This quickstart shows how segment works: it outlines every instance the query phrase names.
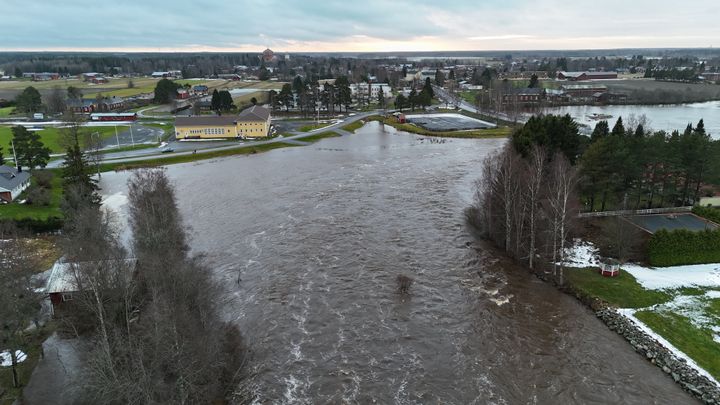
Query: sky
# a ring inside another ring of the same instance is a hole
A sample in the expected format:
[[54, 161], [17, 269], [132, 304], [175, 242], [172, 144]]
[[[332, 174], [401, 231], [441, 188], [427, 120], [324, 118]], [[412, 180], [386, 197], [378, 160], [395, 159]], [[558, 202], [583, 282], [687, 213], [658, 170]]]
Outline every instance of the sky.
[[86, 0], [0, 0], [0, 51], [149, 51], [153, 52], [204, 51], [258, 52], [267, 47], [279, 52], [381, 52], [404, 51], [585, 49], [694, 47], [720, 47], [720, 0], [602, 0], [362, 0], [326, 1], [304, 0], [115, 0], [93, 3]]

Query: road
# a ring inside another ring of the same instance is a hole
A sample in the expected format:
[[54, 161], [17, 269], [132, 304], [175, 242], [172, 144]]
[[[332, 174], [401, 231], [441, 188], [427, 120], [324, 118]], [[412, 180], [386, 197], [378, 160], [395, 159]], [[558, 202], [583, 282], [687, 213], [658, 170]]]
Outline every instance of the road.
[[[382, 113], [382, 110], [376, 110], [347, 117], [343, 120], [319, 129], [306, 132], [292, 131], [290, 136], [279, 137], [260, 141], [248, 141], [244, 142], [230, 141], [171, 141], [166, 145], [175, 151], [171, 153], [162, 154], [158, 148], [151, 148], [128, 151], [114, 152], [103, 153], [101, 162], [106, 163], [117, 163], [134, 162], [155, 159], [161, 156], [178, 156], [194, 154], [196, 151], [207, 152], [211, 152], [235, 149], [250, 146], [254, 146], [300, 140], [303, 138], [327, 131], [339, 130], [341, 127], [377, 114]], [[56, 168], [62, 166], [62, 160], [54, 160], [48, 164], [47, 168]]]
[[[510, 122], [514, 121], [513, 117], [509, 116], [508, 114], [486, 110], [481, 111], [475, 106], [469, 103], [458, 96], [454, 96], [441, 87], [433, 86], [433, 89], [438, 98], [461, 109], [472, 113], [485, 115], [497, 119]], [[527, 123], [528, 117], [521, 113], [517, 118], [517, 122], [522, 123]]]

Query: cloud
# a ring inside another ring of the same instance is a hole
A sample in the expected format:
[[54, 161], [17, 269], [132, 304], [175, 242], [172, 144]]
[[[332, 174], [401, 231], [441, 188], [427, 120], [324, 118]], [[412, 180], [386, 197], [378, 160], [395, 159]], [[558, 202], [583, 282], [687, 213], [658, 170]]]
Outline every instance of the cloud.
[[211, 0], [202, 2], [187, 0], [129, 0], [94, 4], [78, 0], [3, 0], [3, 32], [0, 50], [140, 50], [163, 51], [198, 50], [257, 51], [267, 46], [280, 51], [449, 50], [580, 48], [711, 46], [720, 44], [720, 28], [714, 19], [720, 12], [720, 3], [703, 0], [686, 0], [681, 8], [669, 0], [605, 0], [601, 7], [589, 0], [564, 1], [553, 0], [449, 0], [439, 3], [435, 0], [366, 0], [359, 2], [331, 0], [322, 1], [304, 0]]

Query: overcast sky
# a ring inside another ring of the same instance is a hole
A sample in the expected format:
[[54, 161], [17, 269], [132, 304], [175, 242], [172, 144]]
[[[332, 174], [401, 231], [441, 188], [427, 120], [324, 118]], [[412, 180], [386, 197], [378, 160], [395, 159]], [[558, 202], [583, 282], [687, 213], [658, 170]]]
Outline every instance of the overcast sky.
[[0, 0], [0, 50], [99, 50], [146, 51], [259, 51], [267, 47], [277, 51], [405, 51], [633, 48], [638, 47], [703, 47], [720, 46], [720, 0], [592, 0], [329, 0], [325, 1], [305, 0], [115, 0], [96, 2], [73, 0]]

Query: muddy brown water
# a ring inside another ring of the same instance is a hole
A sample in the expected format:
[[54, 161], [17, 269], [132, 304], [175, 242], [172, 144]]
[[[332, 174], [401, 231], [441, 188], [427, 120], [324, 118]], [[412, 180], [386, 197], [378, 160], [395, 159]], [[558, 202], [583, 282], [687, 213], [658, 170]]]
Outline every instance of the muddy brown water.
[[[593, 403], [654, 404], [695, 403], [668, 377], [637, 354], [574, 299], [533, 277], [490, 247], [474, 240], [465, 227], [462, 212], [472, 201], [472, 187], [484, 158], [502, 145], [504, 140], [450, 140], [438, 144], [371, 123], [349, 137], [326, 139], [307, 147], [286, 148], [256, 155], [171, 166], [166, 170], [177, 188], [179, 207], [191, 231], [193, 252], [203, 253], [229, 292], [222, 299], [225, 317], [239, 324], [252, 350], [248, 379], [237, 389], [254, 394], [256, 403], [537, 404]], [[103, 191], [122, 213], [127, 173], [103, 175]], [[395, 278], [402, 273], [415, 279], [407, 298], [396, 294]]]

